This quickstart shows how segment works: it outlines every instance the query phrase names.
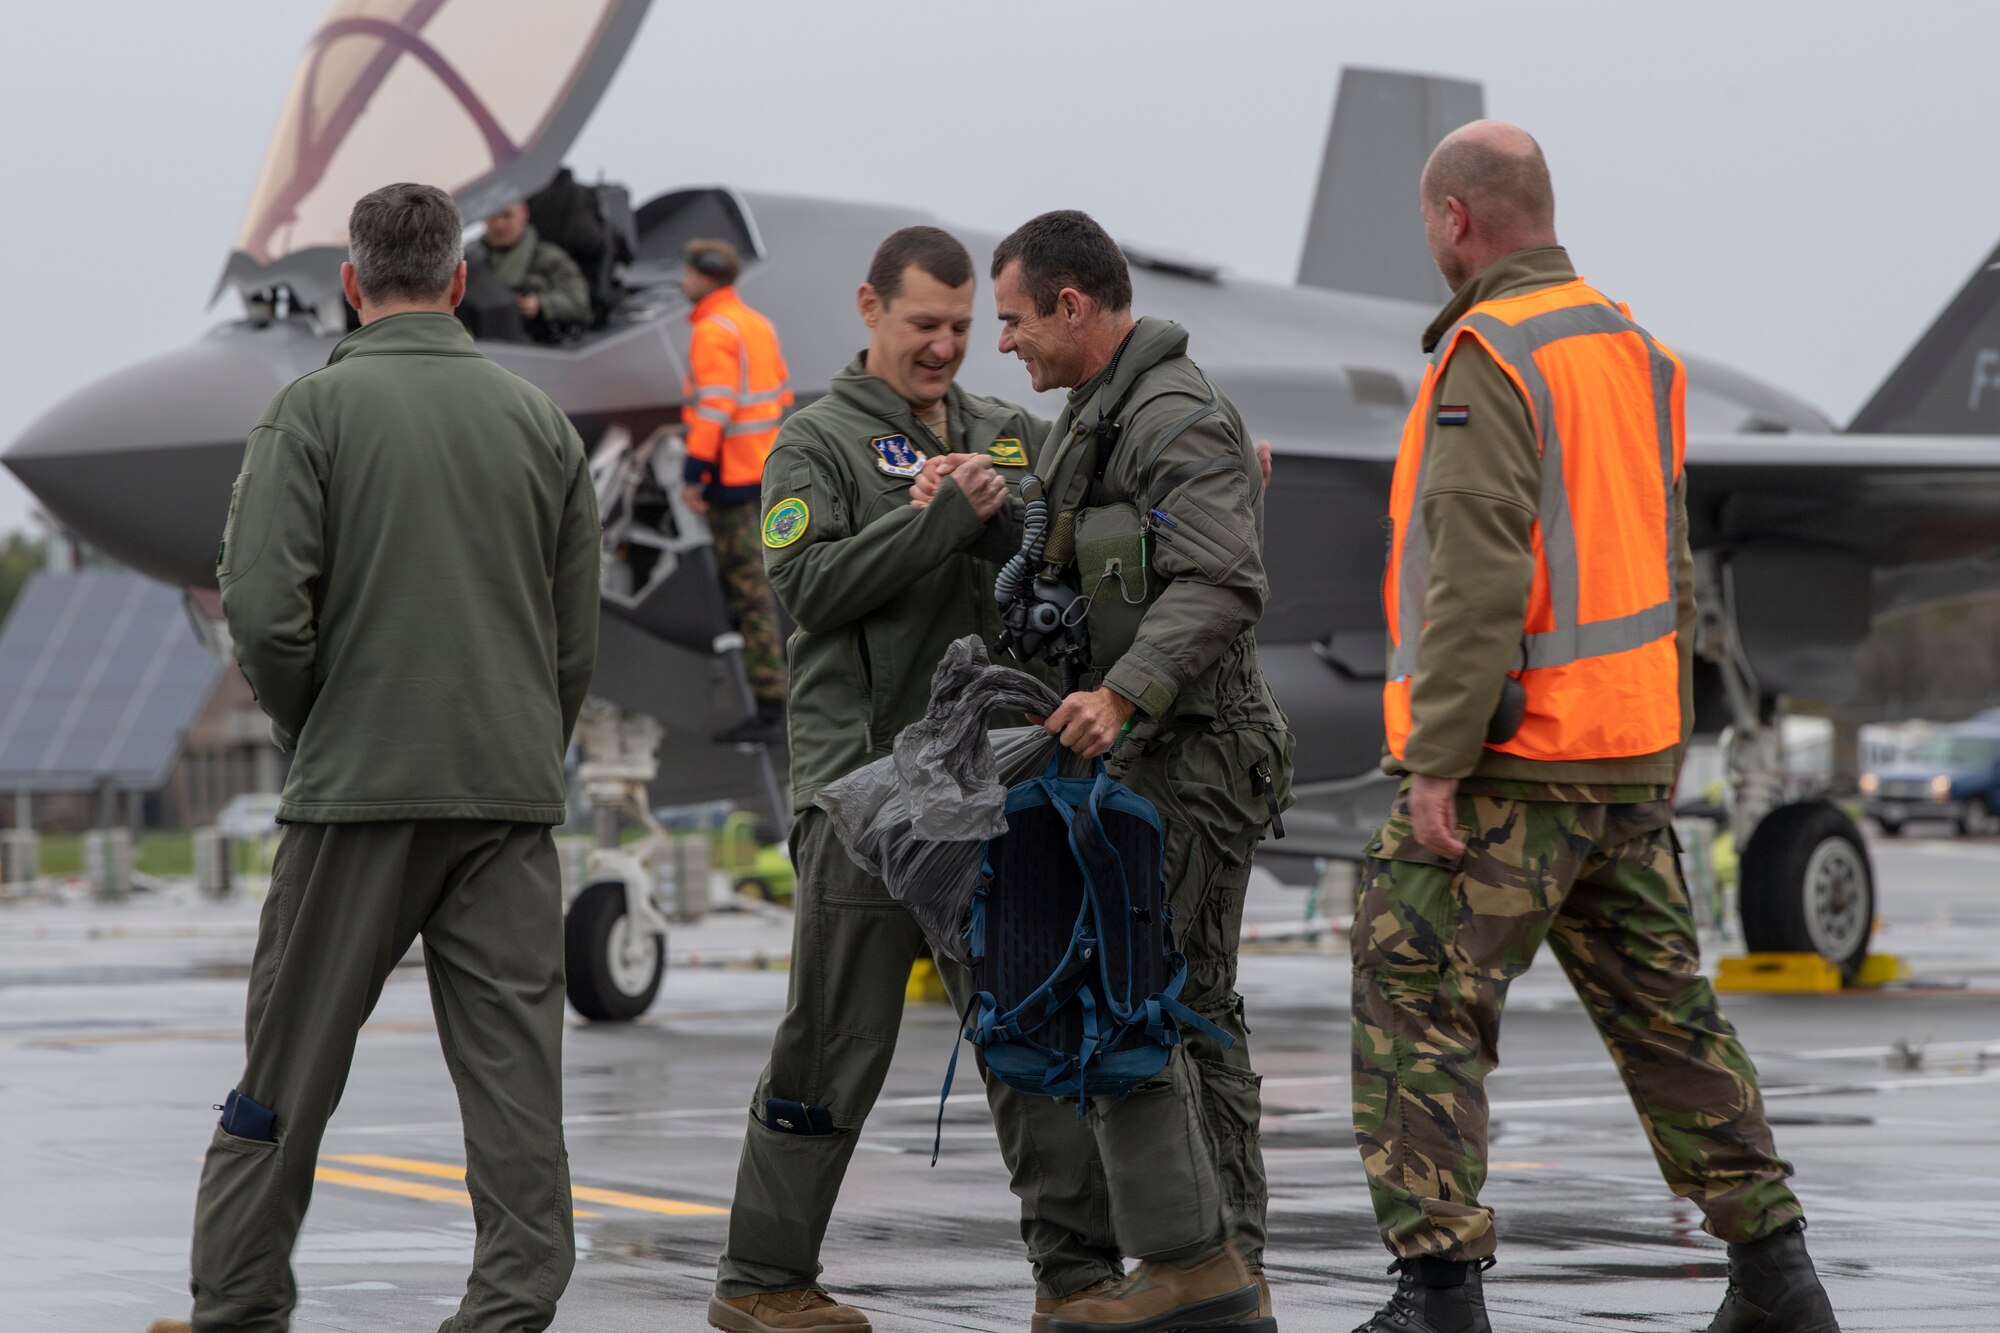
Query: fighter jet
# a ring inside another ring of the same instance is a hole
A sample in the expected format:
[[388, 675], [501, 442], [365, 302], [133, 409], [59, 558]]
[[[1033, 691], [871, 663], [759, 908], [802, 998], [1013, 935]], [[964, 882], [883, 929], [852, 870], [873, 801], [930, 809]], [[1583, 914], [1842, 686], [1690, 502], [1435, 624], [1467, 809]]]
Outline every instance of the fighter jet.
[[[246, 433], [278, 387], [320, 365], [349, 324], [336, 279], [351, 199], [391, 179], [446, 183], [470, 220], [525, 197], [542, 207], [566, 149], [611, 81], [649, 0], [515, 6], [509, 21], [451, 22], [471, 0], [340, 0], [309, 42], [218, 290], [238, 293], [246, 310], [192, 345], [111, 375], [54, 407], [9, 447], [4, 459], [58, 522], [133, 567], [182, 588], [212, 589], [214, 551]], [[1751, 947], [1819, 952], [1851, 972], [1865, 955], [1875, 908], [1866, 847], [1844, 813], [1785, 779], [1774, 718], [1785, 695], [1837, 700], [1853, 687], [1851, 655], [1878, 614], [2000, 578], [2000, 252], [1996, 252], [1846, 430], [1798, 398], [1709, 360], [1687, 355], [1690, 512], [1702, 603], [1697, 727], [1729, 736], [1731, 814], [1743, 849], [1740, 904]], [[1186, 324], [1199, 360], [1278, 457], [1266, 508], [1272, 596], [1259, 631], [1261, 659], [1296, 731], [1301, 804], [1275, 854], [1355, 856], [1381, 808], [1382, 519], [1398, 436], [1422, 370], [1419, 335], [1447, 294], [1411, 218], [1419, 167], [1441, 136], [1482, 113], [1479, 85], [1417, 74], [1344, 71], [1296, 283], [1236, 279], [1216, 264], [1129, 246], [1137, 310]], [[590, 442], [608, 523], [604, 627], [595, 693], [665, 729], [653, 799], [765, 798], [753, 759], [706, 740], [734, 705], [715, 645], [727, 626], [702, 521], [681, 506], [666, 428], [678, 420], [688, 325], [674, 278], [681, 245], [698, 235], [729, 238], [748, 260], [739, 286], [780, 328], [800, 402], [812, 401], [858, 346], [851, 294], [880, 238], [903, 224], [940, 221], [919, 209], [699, 185], [667, 192], [632, 210], [618, 187], [589, 186], [589, 234], [562, 234], [594, 277], [600, 318], [565, 345], [485, 344], [486, 354], [548, 390]], [[959, 378], [971, 390], [1029, 401], [1025, 376], [984, 337], [976, 338]], [[998, 238], [944, 221], [979, 257]]]

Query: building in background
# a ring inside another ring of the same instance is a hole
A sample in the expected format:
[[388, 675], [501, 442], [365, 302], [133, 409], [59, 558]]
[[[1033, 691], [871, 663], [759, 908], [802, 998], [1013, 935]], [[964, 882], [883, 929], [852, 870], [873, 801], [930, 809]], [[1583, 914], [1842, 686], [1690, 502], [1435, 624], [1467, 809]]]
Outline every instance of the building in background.
[[206, 825], [234, 795], [279, 789], [284, 775], [284, 758], [270, 741], [269, 727], [239, 672], [198, 638], [179, 593], [136, 574], [113, 568], [39, 573], [24, 588], [0, 632], [0, 825], [62, 831], [114, 826], [182, 828]]

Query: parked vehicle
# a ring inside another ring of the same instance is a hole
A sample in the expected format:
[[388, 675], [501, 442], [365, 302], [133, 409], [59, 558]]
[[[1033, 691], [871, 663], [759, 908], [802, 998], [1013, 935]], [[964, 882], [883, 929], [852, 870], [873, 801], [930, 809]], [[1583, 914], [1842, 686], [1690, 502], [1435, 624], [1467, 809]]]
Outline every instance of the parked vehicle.
[[1863, 773], [1859, 783], [1865, 809], [1886, 836], [1896, 836], [1911, 820], [1950, 820], [1964, 836], [1988, 836], [2000, 832], [2000, 722], [1983, 719], [1943, 730], [1900, 759]]

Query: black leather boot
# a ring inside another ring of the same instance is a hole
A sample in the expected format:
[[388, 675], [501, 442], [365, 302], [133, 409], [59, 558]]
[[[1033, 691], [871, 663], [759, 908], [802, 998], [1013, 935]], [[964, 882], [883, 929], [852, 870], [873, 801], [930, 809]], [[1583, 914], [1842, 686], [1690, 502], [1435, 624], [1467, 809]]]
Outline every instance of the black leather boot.
[[1729, 1244], [1729, 1287], [1722, 1304], [1706, 1333], [1839, 1333], [1838, 1323], [1804, 1244], [1805, 1219], [1801, 1218], [1760, 1241], [1741, 1245]]
[[1493, 1260], [1461, 1262], [1431, 1258], [1397, 1259], [1387, 1271], [1399, 1274], [1398, 1287], [1387, 1304], [1353, 1333], [1492, 1333], [1484, 1305], [1481, 1275]]

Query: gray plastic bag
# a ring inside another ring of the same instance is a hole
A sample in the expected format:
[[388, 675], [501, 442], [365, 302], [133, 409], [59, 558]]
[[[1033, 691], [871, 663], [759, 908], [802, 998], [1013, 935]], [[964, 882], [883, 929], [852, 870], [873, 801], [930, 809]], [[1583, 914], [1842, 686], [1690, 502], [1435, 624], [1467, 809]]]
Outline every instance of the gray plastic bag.
[[854, 862], [884, 882], [891, 895], [906, 906], [938, 953], [968, 962], [963, 934], [979, 874], [982, 843], [1006, 830], [1004, 810], [1008, 787], [1045, 770], [1057, 741], [1037, 725], [988, 730], [988, 716], [999, 711], [1050, 714], [1062, 702], [1058, 694], [1036, 678], [1014, 668], [991, 665], [981, 641], [972, 635], [952, 643], [933, 677], [932, 697], [926, 715], [900, 732], [889, 755], [823, 787], [813, 802], [830, 816], [839, 839]]

